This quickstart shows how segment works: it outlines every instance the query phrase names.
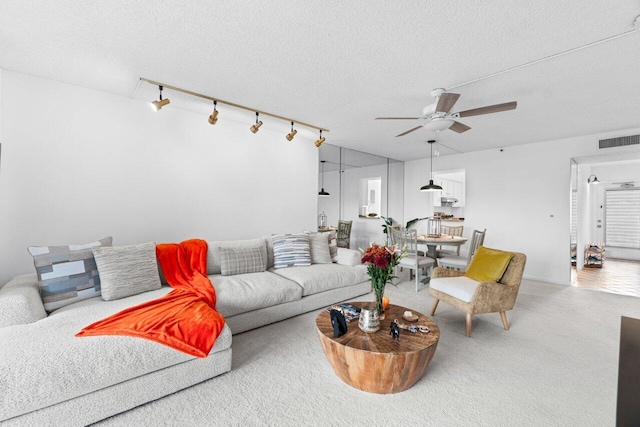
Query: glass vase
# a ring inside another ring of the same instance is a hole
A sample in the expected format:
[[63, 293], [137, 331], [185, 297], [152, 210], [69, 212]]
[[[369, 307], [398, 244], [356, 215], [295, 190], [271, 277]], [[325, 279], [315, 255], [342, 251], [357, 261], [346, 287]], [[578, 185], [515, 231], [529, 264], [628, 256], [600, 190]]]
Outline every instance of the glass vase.
[[385, 287], [385, 283], [378, 283], [372, 282], [372, 286], [375, 296], [375, 306], [381, 320], [384, 319], [384, 311], [383, 300]]

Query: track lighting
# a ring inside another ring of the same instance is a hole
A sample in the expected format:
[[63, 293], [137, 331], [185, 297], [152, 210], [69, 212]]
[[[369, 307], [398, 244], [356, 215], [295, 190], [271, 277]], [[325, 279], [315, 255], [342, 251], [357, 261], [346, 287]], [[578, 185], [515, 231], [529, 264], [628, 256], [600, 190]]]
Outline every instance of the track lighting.
[[297, 130], [294, 129], [294, 122], [291, 122], [291, 132], [286, 135], [286, 139], [289, 141], [292, 141], [294, 137], [297, 133]]
[[154, 111], [158, 111], [164, 106], [170, 103], [170, 99], [164, 99], [162, 98], [162, 94], [163, 86], [159, 84], [159, 100], [151, 102], [151, 107]]
[[262, 125], [264, 123], [261, 121], [259, 121], [259, 114], [260, 113], [256, 112], [256, 123], [250, 127], [251, 132], [255, 134], [256, 133], [257, 133], [259, 129]]
[[215, 125], [217, 123], [218, 119], [217, 101], [214, 100], [213, 102], [214, 106], [214, 109], [211, 115], [209, 116], [208, 121], [211, 125]]
[[319, 139], [314, 142], [314, 143], [316, 147], [320, 147], [325, 141], [325, 139], [326, 138], [322, 137], [322, 131], [320, 128], [319, 133]]

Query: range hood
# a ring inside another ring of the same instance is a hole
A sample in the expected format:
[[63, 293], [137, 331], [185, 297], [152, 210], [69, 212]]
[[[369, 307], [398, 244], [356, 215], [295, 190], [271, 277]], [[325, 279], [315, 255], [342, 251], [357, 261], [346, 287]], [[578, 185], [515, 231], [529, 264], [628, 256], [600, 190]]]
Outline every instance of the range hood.
[[452, 206], [453, 204], [458, 202], [458, 199], [451, 197], [441, 197], [441, 206]]

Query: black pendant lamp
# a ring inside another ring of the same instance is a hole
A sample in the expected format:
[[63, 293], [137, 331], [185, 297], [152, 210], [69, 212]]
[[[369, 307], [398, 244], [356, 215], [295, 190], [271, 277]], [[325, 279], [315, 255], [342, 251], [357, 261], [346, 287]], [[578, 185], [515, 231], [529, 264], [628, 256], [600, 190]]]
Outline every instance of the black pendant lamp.
[[434, 184], [432, 177], [432, 173], [433, 169], [432, 165], [433, 159], [433, 144], [437, 141], [433, 140], [429, 140], [428, 143], [430, 144], [431, 148], [430, 165], [431, 163], [430, 170], [430, 177], [429, 184], [421, 187], [420, 191], [429, 192], [442, 191], [442, 187]]
[[325, 161], [323, 160], [321, 160], [322, 182], [322, 188], [320, 192], [318, 194], [319, 197], [326, 197], [330, 196], [330, 194], [324, 190], [324, 165]]

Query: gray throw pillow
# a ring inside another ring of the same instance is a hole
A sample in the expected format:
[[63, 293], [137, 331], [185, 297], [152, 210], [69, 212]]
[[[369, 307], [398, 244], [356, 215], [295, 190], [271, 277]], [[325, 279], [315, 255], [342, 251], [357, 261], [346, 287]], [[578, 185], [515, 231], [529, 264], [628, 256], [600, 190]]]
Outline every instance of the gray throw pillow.
[[281, 268], [297, 266], [307, 266], [311, 265], [311, 259], [309, 241], [309, 234], [301, 233], [303, 234], [284, 234], [272, 235], [274, 255], [274, 268]]
[[113, 245], [111, 236], [93, 242], [80, 245], [54, 246], [32, 246], [27, 249], [33, 257], [41, 296], [45, 310], [49, 312], [73, 303], [100, 295], [101, 291], [101, 284], [92, 249], [96, 247], [104, 247]]
[[226, 276], [249, 273], [262, 272], [266, 270], [267, 261], [262, 248], [235, 248], [219, 247], [221, 263], [221, 275]]
[[104, 247], [94, 248], [94, 255], [101, 279], [102, 293], [102, 298], [107, 301], [114, 300], [161, 288], [161, 284], [156, 259], [156, 245], [152, 242], [142, 244], [117, 247]]
[[329, 243], [326, 235], [322, 234], [313, 233], [309, 235], [309, 240], [311, 260], [311, 264], [328, 264], [332, 263], [332, 259], [330, 251]]
[[219, 247], [234, 248], [259, 248], [262, 252], [266, 260], [267, 258], [267, 251], [265, 238], [256, 238], [256, 239], [221, 241], [208, 241], [207, 264], [207, 275], [221, 274], [221, 263]]

